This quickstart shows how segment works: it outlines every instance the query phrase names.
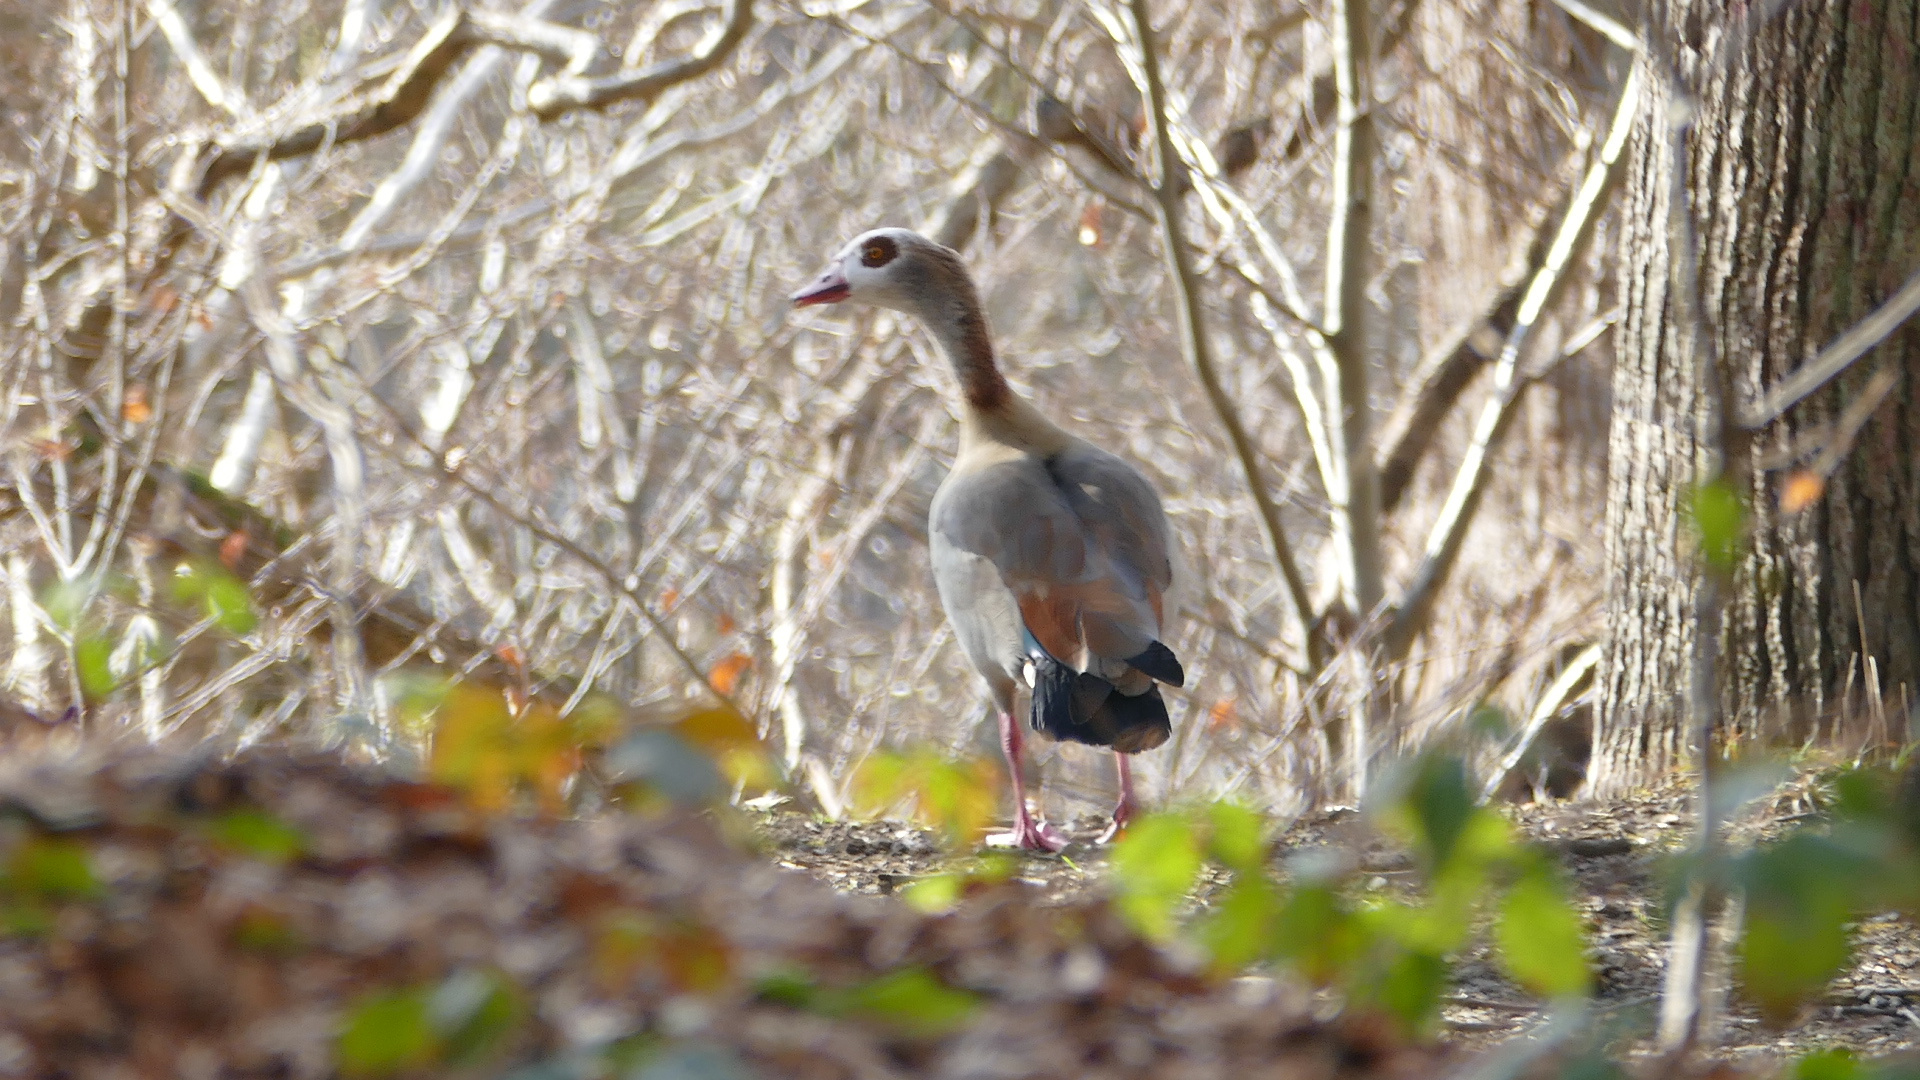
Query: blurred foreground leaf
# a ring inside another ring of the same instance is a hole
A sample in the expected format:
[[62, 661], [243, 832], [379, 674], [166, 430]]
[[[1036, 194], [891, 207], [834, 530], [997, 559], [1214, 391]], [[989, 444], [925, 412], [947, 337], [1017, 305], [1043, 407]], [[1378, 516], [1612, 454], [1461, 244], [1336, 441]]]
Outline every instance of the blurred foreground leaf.
[[521, 1006], [515, 989], [505, 978], [493, 972], [470, 969], [456, 972], [434, 989], [428, 1000], [428, 1018], [438, 1040], [440, 1060], [452, 1065], [463, 1065], [482, 1060], [501, 1044], [520, 1019]]
[[715, 802], [726, 795], [725, 779], [712, 760], [674, 732], [665, 728], [646, 728], [633, 733], [615, 745], [607, 754], [606, 764], [610, 777], [618, 782], [641, 782], [682, 806], [696, 806]]
[[262, 811], [250, 809], [238, 809], [225, 814], [214, 822], [211, 831], [215, 840], [225, 846], [245, 853], [267, 863], [282, 864], [298, 859], [307, 849], [307, 838], [301, 831]]
[[1849, 921], [1854, 917], [1857, 903], [1871, 896], [1873, 879], [1881, 870], [1876, 861], [1842, 847], [1827, 837], [1801, 832], [1751, 854], [1738, 864], [1736, 873], [1746, 892], [1746, 927], [1739, 949], [1743, 989], [1772, 1023], [1789, 1021], [1802, 1002], [1821, 992], [1850, 956]]
[[1430, 871], [1444, 868], [1452, 857], [1455, 845], [1465, 830], [1476, 809], [1462, 760], [1451, 755], [1425, 754], [1416, 759], [1406, 775], [1403, 788], [1392, 802], [1389, 815], [1409, 837]]
[[779, 787], [779, 776], [772, 754], [761, 739], [753, 721], [731, 708], [721, 706], [691, 711], [668, 726], [690, 745], [705, 753], [722, 772], [732, 786], [749, 791], [765, 791]]
[[1171, 936], [1175, 928], [1175, 913], [1192, 889], [1203, 864], [1203, 851], [1191, 817], [1180, 812], [1155, 812], [1134, 821], [1112, 850], [1111, 863], [1120, 912], [1144, 935], [1163, 940]]
[[931, 747], [907, 752], [878, 752], [862, 765], [854, 785], [856, 807], [865, 814], [879, 814], [910, 798], [918, 815], [934, 827], [950, 847], [962, 848], [976, 844], [993, 818], [1001, 776], [995, 766], [983, 757], [952, 761]]
[[119, 681], [111, 671], [113, 645], [105, 635], [90, 634], [80, 637], [74, 644], [74, 661], [83, 696], [90, 703], [98, 703], [110, 697], [118, 687]]
[[1723, 573], [1732, 574], [1744, 550], [1747, 514], [1744, 498], [1722, 477], [1694, 487], [1689, 502], [1690, 517], [1697, 531], [1703, 556], [1708, 565]]
[[538, 796], [542, 808], [551, 814], [563, 809], [563, 788], [579, 768], [586, 735], [547, 701], [535, 700], [517, 711], [498, 690], [473, 683], [460, 683], [447, 692], [436, 713], [429, 771], [434, 780], [463, 790], [477, 808], [494, 811], [507, 809], [517, 791], [529, 790]]
[[416, 990], [377, 993], [364, 999], [349, 1012], [336, 1046], [336, 1052], [341, 1070], [348, 1076], [384, 1076], [431, 1064], [435, 1056], [436, 1040], [429, 1018], [429, 1006], [424, 994]]
[[39, 899], [56, 901], [93, 899], [101, 896], [102, 888], [92, 869], [88, 849], [76, 841], [33, 835], [18, 845], [8, 860], [0, 884], [6, 891]]
[[1501, 905], [1494, 933], [1504, 968], [1515, 980], [1535, 994], [1550, 997], [1585, 995], [1591, 987], [1591, 974], [1584, 954], [1585, 940], [1581, 919], [1567, 898], [1563, 885], [1544, 861], [1529, 869], [1509, 890]]
[[435, 1065], [462, 1066], [476, 1063], [498, 1048], [521, 1019], [517, 992], [503, 976], [483, 970], [458, 970], [437, 985], [378, 991], [363, 997], [346, 1015], [335, 1047], [340, 1069], [347, 1076], [382, 1077]]
[[962, 1026], [981, 1003], [976, 995], [947, 985], [926, 968], [912, 967], [895, 972], [852, 988], [821, 992], [814, 1003], [817, 1009], [830, 1015], [844, 1015], [874, 1019], [914, 1035], [937, 1036]]

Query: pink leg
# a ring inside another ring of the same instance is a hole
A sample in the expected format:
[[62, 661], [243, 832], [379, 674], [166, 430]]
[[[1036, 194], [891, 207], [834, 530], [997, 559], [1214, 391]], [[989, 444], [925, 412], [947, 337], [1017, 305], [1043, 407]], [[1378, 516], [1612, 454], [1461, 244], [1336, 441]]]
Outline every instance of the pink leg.
[[1129, 755], [1115, 751], [1115, 760], [1119, 793], [1117, 802], [1113, 811], [1111, 826], [1098, 838], [1097, 843], [1110, 843], [1122, 833], [1133, 817], [1136, 805], [1132, 780]]
[[1064, 848], [1069, 840], [1050, 826], [1035, 819], [1028, 808], [1025, 795], [1023, 771], [1023, 737], [1017, 721], [1010, 712], [1001, 711], [998, 716], [1002, 746], [1012, 779], [1015, 812], [1013, 828], [1010, 832], [991, 835], [986, 839], [989, 845], [1037, 851], [1056, 852]]

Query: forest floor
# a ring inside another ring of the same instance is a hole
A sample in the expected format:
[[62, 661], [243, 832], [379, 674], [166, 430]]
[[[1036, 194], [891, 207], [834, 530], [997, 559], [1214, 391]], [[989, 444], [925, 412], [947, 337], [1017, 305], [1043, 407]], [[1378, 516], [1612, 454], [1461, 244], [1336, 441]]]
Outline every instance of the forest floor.
[[[1589, 926], [1599, 1010], [1621, 1022], [1625, 1031], [1650, 1032], [1655, 1022], [1665, 954], [1663, 859], [1688, 845], [1694, 825], [1691, 796], [1678, 786], [1616, 801], [1507, 807], [1510, 820], [1528, 839], [1559, 853]], [[1722, 1018], [1719, 1057], [1755, 1068], [1830, 1047], [1873, 1057], [1920, 1050], [1920, 926], [1889, 913], [1858, 924], [1854, 963], [1834, 982], [1825, 998], [1787, 1029], [1771, 1029], [1735, 989]], [[927, 831], [898, 821], [830, 822], [779, 809], [758, 814], [757, 830], [769, 856], [786, 868], [811, 874], [843, 892], [886, 895], [920, 877], [943, 871], [953, 862]], [[1465, 1048], [1483, 1049], [1529, 1033], [1546, 1021], [1544, 1009], [1501, 974], [1484, 942], [1459, 959], [1443, 1017], [1443, 1041]], [[1274, 842], [1274, 864], [1316, 846], [1337, 845], [1358, 853], [1372, 888], [1391, 888], [1416, 874], [1409, 857], [1374, 837], [1353, 809], [1337, 809], [1300, 818]], [[1061, 856], [1025, 855], [1017, 876], [1034, 889], [1037, 903], [1050, 905], [1098, 894], [1106, 887], [1107, 851], [1092, 842], [1107, 822], [1088, 815], [1064, 828], [1075, 841]], [[1803, 801], [1789, 791], [1744, 814], [1730, 829], [1734, 845], [1778, 835], [1806, 817]], [[1194, 896], [1195, 907], [1204, 907], [1225, 882], [1224, 872], [1210, 868]]]

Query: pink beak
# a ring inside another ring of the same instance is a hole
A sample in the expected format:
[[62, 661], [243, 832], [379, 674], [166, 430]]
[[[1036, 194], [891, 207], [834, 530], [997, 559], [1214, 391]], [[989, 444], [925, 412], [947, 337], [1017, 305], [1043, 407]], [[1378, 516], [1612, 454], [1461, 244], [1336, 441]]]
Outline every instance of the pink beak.
[[837, 260], [814, 281], [791, 295], [791, 301], [795, 307], [835, 303], [845, 300], [850, 294], [850, 286]]

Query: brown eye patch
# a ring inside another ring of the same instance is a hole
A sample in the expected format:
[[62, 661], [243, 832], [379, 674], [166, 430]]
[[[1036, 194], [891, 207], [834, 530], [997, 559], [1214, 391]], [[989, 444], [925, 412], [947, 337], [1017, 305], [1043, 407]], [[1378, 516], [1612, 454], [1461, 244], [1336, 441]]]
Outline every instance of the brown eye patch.
[[892, 261], [897, 255], [897, 245], [890, 237], [878, 236], [867, 241], [862, 245], [861, 254], [862, 265], [869, 268], [878, 268]]

